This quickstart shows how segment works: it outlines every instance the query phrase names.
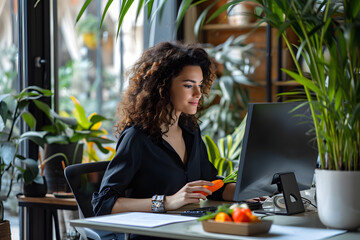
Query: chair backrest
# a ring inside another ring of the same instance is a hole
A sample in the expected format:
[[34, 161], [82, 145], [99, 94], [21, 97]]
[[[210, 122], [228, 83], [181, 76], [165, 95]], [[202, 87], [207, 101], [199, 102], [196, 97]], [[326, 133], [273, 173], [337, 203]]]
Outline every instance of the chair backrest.
[[65, 168], [64, 174], [78, 205], [80, 217], [90, 217], [94, 216], [91, 203], [92, 195], [94, 192], [98, 191], [105, 171], [110, 161], [99, 161], [101, 162], [96, 162], [76, 164], [71, 165]]

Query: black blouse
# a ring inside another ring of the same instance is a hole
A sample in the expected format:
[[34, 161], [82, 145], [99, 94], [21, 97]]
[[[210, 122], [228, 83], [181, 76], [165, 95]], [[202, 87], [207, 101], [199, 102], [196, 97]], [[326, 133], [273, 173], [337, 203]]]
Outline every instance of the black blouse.
[[[182, 130], [188, 156], [187, 163], [184, 165], [181, 159], [171, 145], [161, 138], [155, 140], [137, 127], [131, 126], [125, 129], [121, 134], [116, 147], [117, 152], [114, 158], [109, 164], [102, 181], [99, 192], [93, 194], [92, 204], [95, 215], [101, 215], [110, 214], [113, 206], [117, 198], [121, 197], [138, 198], [151, 198], [154, 194], [163, 195], [173, 195], [179, 190], [188, 182], [199, 180], [206, 180], [210, 181], [217, 178], [217, 171], [213, 165], [209, 162], [206, 147], [201, 137], [199, 128], [192, 129], [179, 123]], [[217, 200], [222, 200], [223, 188], [213, 193], [209, 198]]]

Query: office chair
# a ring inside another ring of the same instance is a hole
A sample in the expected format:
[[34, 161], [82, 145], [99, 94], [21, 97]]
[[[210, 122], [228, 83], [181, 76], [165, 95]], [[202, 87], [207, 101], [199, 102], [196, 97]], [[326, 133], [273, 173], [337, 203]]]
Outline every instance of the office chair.
[[[106, 169], [108, 165], [109, 161], [101, 161], [97, 162], [74, 164], [69, 166], [65, 168], [64, 174], [68, 184], [69, 184], [70, 188], [73, 193], [78, 206], [80, 218], [93, 217], [94, 215], [92, 208], [91, 201], [93, 192], [98, 191], [101, 183], [102, 178]], [[88, 228], [77, 228], [82, 237], [90, 238], [96, 240], [101, 240], [99, 232]]]

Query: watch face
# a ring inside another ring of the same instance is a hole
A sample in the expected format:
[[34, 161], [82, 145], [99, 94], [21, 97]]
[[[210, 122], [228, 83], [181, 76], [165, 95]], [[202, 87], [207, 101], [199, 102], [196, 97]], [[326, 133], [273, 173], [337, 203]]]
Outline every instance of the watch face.
[[155, 212], [159, 213], [166, 212], [165, 208], [164, 207], [164, 196], [160, 195], [155, 195], [154, 197], [153, 195], [152, 202], [152, 211]]

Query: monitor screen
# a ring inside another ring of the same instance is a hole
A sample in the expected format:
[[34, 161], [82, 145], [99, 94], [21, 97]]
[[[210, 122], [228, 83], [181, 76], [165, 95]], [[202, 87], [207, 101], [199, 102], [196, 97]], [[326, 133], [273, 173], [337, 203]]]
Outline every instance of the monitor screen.
[[310, 189], [312, 183], [318, 155], [315, 138], [315, 134], [311, 133], [313, 128], [313, 124], [310, 110], [307, 104], [292, 112], [290, 111], [302, 103], [296, 102], [289, 103], [253, 103], [249, 104], [248, 114], [247, 118], [242, 150], [240, 158], [237, 181], [234, 196], [234, 201], [240, 201], [262, 196], [268, 196], [277, 193], [277, 185], [272, 183], [274, 174], [288, 172], [294, 172], [299, 189], [300, 190]]

